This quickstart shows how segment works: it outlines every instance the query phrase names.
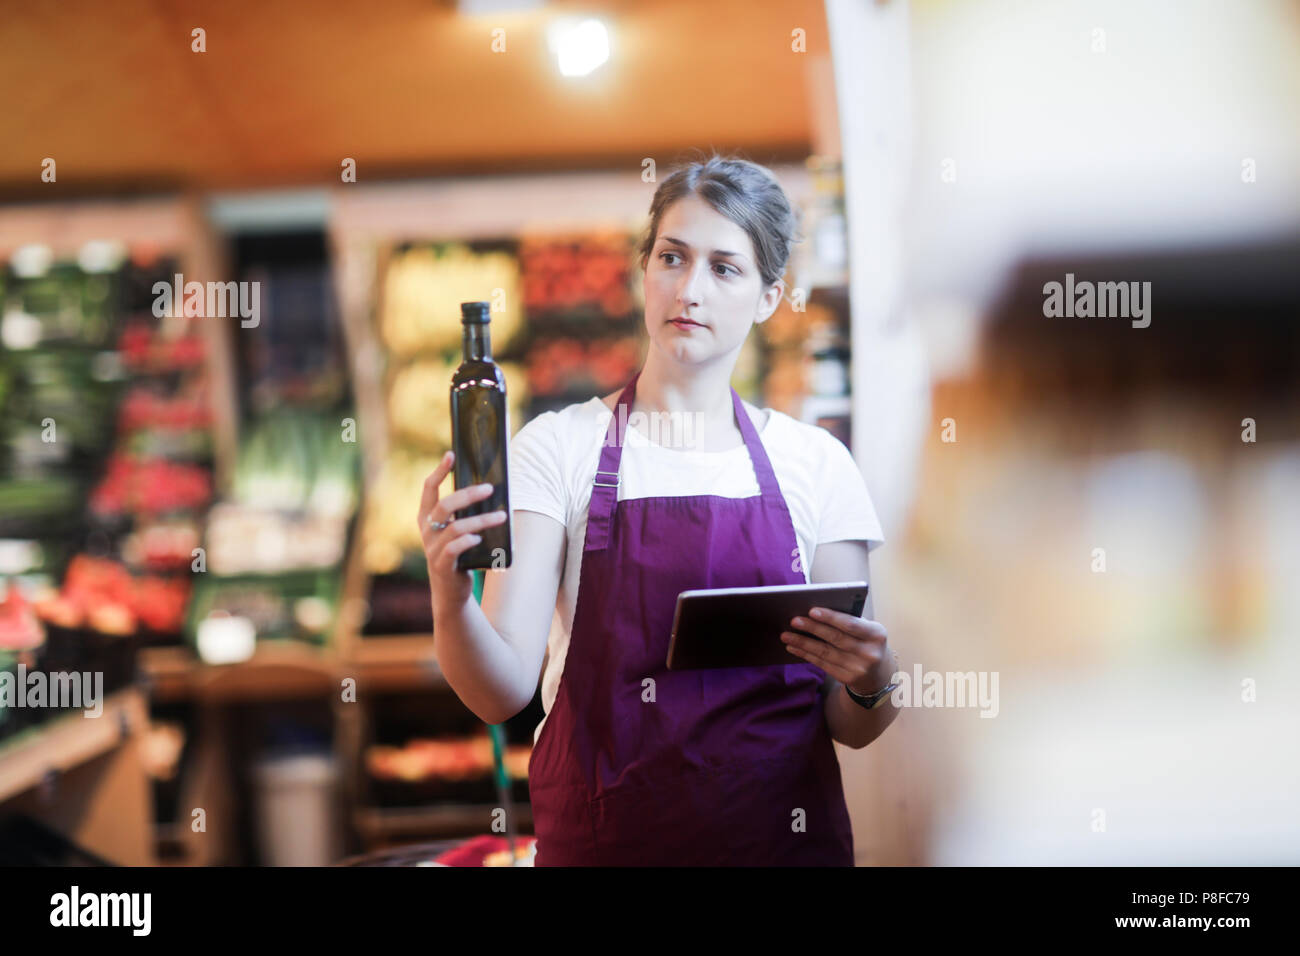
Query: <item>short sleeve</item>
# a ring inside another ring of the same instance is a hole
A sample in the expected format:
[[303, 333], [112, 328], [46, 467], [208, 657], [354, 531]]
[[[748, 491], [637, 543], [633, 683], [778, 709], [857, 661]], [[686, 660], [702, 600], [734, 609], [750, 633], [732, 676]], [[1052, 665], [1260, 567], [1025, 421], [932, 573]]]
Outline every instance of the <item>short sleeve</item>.
[[860, 469], [845, 445], [830, 432], [819, 428], [825, 467], [819, 471], [820, 512], [817, 543], [844, 540], [864, 540], [868, 542], [868, 551], [873, 550], [884, 542], [881, 525]]
[[564, 465], [557, 433], [558, 415], [554, 411], [542, 413], [525, 424], [509, 442], [509, 493], [511, 510], [526, 510], [548, 515], [562, 524], [567, 524], [568, 501], [564, 476]]

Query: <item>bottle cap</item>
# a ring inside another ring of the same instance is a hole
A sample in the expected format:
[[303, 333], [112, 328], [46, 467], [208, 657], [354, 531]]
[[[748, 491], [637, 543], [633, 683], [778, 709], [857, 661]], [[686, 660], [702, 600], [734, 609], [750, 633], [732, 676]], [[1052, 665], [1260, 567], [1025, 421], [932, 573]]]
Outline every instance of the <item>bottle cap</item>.
[[483, 301], [461, 302], [462, 324], [469, 324], [474, 323], [487, 325], [490, 321], [490, 303]]

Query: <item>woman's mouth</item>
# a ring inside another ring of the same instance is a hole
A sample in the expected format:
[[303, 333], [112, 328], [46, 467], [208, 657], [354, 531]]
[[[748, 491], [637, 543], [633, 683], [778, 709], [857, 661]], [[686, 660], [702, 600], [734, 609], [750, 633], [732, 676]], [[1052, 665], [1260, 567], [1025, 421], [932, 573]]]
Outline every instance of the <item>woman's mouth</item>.
[[684, 317], [679, 316], [669, 320], [669, 324], [673, 325], [681, 329], [701, 328], [704, 327], [702, 324]]

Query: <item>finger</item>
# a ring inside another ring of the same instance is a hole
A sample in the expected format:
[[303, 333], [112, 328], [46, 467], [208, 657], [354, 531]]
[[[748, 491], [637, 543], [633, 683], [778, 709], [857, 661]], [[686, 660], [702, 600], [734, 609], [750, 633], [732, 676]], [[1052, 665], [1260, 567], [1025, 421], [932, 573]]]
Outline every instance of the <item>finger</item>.
[[444, 453], [435, 469], [426, 477], [422, 492], [422, 505], [426, 511], [431, 507], [438, 497], [438, 490], [454, 464], [454, 452], [449, 450]]
[[836, 647], [846, 650], [852, 649], [860, 643], [860, 639], [827, 624], [818, 622], [810, 618], [795, 616], [786, 626], [793, 630], [805, 631]]
[[792, 642], [787, 642], [787, 648], [793, 656], [798, 657], [817, 667], [840, 682], [847, 682], [853, 679], [853, 672], [834, 663], [820, 656], [817, 652], [806, 646], [799, 646]]
[[456, 513], [476, 502], [490, 497], [495, 487], [489, 483], [470, 486], [457, 490], [439, 499], [435, 505], [441, 517], [435, 520], [447, 520], [453, 518]]
[[473, 547], [481, 541], [481, 537], [476, 534], [467, 534], [455, 538], [447, 542], [443, 547], [435, 562], [435, 566], [441, 573], [463, 573], [455, 565], [456, 556]]
[[506, 519], [506, 513], [503, 509], [483, 514], [460, 519], [451, 523], [446, 530], [453, 538], [461, 534], [476, 532], [485, 528], [498, 525], [504, 523]]
[[815, 639], [806, 637], [788, 631], [782, 633], [782, 638], [787, 644], [800, 650], [807, 657], [820, 665], [824, 664], [839, 667], [850, 668], [856, 665], [861, 666], [862, 658]]
[[832, 625], [850, 634], [864, 638], [878, 636], [882, 638], [887, 637], [886, 629], [876, 621], [855, 616], [829, 608], [817, 607], [811, 610], [812, 618]]
[[419, 517], [422, 522], [424, 517], [430, 514], [438, 498], [438, 490], [453, 463], [454, 452], [446, 451], [438, 465], [426, 478], [422, 487], [421, 499], [419, 509]]
[[[871, 636], [861, 638], [835, 630], [840, 640], [829, 642], [839, 656], [834, 657], [835, 662], [850, 668], [865, 666], [869, 669], [876, 667], [886, 655], [887, 644], [885, 639]], [[813, 624], [814, 629], [824, 627], [813, 622], [795, 625], [801, 629], [805, 629], [809, 623]]]

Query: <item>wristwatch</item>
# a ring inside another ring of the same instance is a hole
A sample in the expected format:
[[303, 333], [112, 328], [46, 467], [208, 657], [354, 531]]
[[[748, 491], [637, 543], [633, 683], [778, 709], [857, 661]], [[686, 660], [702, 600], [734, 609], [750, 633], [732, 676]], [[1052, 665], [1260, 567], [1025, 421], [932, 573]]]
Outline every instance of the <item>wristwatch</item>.
[[[891, 680], [886, 686], [879, 690], [867, 695], [858, 694], [845, 683], [844, 688], [853, 701], [868, 710], [872, 710], [879, 706], [888, 696], [894, 690], [900, 685], [898, 681]], [[894, 673], [898, 674], [898, 665], [897, 656], [890, 649], [894, 662]]]

